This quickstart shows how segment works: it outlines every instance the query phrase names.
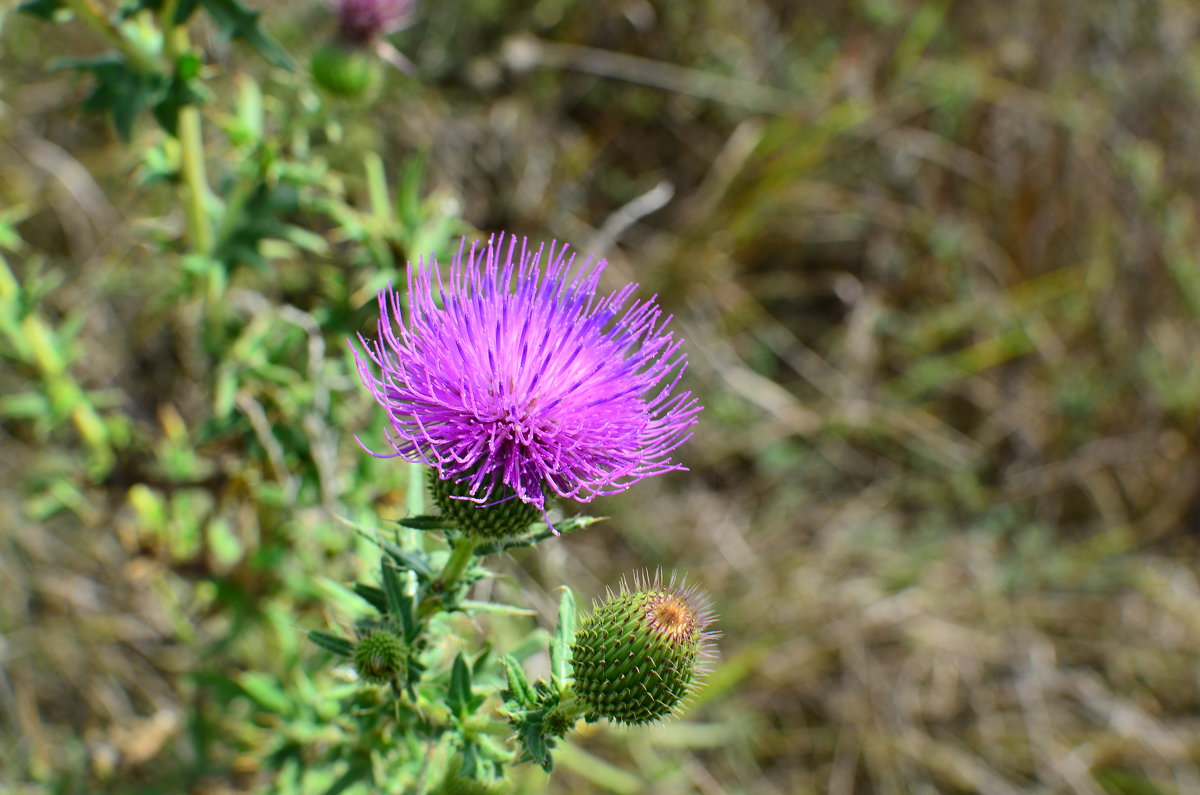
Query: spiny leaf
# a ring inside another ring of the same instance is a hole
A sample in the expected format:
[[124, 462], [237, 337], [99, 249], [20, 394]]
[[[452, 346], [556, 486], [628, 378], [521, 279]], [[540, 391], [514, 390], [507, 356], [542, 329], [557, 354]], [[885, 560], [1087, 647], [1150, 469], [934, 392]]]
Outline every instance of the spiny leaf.
[[238, 0], [199, 0], [200, 4], [214, 20], [223, 35], [244, 41], [257, 51], [273, 65], [290, 70], [292, 66], [291, 61], [284, 50], [271, 38], [264, 33], [258, 23], [261, 12], [249, 9]]
[[363, 583], [357, 583], [353, 586], [355, 592], [374, 607], [381, 613], [387, 614], [388, 610], [387, 596], [382, 589], [375, 586]]
[[389, 614], [398, 615], [402, 608], [404, 600], [403, 587], [396, 568], [385, 561], [381, 567], [382, 571], [383, 589], [386, 597], [386, 601]]
[[[531, 525], [532, 533], [481, 545], [477, 549], [477, 554], [481, 556], [497, 552], [534, 545], [555, 536], [555, 532], [542, 522]], [[577, 531], [597, 522], [603, 521], [607, 517], [575, 516], [558, 523], [554, 527], [560, 537]]]
[[311, 641], [334, 654], [346, 657], [352, 657], [354, 648], [353, 644], [347, 639], [325, 632], [318, 630], [310, 630], [307, 635]]
[[412, 595], [407, 593], [397, 568], [385, 561], [382, 567], [382, 575], [388, 613], [400, 621], [405, 640], [411, 642], [415, 639], [418, 628], [415, 613], [415, 601]]
[[470, 709], [471, 701], [471, 675], [470, 670], [461, 652], [456, 656], [453, 664], [450, 683], [447, 695], [447, 704], [453, 713], [464, 720]]
[[455, 529], [455, 524], [439, 516], [422, 515], [409, 517], [399, 520], [396, 523], [403, 527], [422, 531], [449, 530]]
[[390, 542], [384, 542], [382, 546], [384, 551], [400, 568], [414, 571], [422, 579], [427, 581], [435, 574], [423, 555], [409, 552]]
[[575, 634], [576, 620], [576, 607], [573, 593], [569, 587], [563, 585], [558, 614], [558, 622], [550, 647], [551, 669], [553, 679], [557, 687], [563, 687], [570, 674], [570, 648]]
[[511, 605], [500, 603], [485, 602], [473, 600], [461, 600], [458, 604], [459, 609], [469, 614], [482, 613], [527, 616], [536, 615], [536, 611]]
[[17, 6], [18, 11], [32, 15], [48, 21], [53, 21], [56, 12], [62, 7], [58, 0], [30, 0]]
[[510, 697], [527, 710], [533, 708], [536, 704], [537, 700], [523, 669], [517, 661], [510, 656], [506, 655], [501, 660], [506, 672]]

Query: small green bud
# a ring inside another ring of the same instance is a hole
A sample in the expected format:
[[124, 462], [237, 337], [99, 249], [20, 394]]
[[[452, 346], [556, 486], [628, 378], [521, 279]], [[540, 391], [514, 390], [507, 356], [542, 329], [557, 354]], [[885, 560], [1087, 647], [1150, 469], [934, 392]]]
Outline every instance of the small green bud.
[[400, 640], [392, 633], [385, 631], [373, 631], [361, 640], [354, 649], [354, 666], [359, 675], [364, 681], [381, 684], [391, 681], [399, 671], [403, 656], [403, 648]]
[[353, 48], [337, 42], [328, 42], [314, 51], [310, 60], [310, 73], [316, 83], [331, 94], [347, 99], [355, 99], [365, 96], [374, 90], [381, 76], [382, 65], [379, 58], [371, 50]]
[[482, 505], [476, 501], [480, 496], [471, 496], [469, 484], [440, 479], [436, 470], [430, 469], [430, 486], [435, 502], [442, 514], [466, 534], [483, 539], [494, 540], [518, 535], [528, 530], [530, 525], [541, 519], [541, 513], [536, 507], [520, 500], [511, 489], [502, 485], [495, 488]]
[[676, 583], [674, 577], [665, 584], [659, 574], [652, 579], [635, 575], [632, 590], [622, 581], [620, 594], [610, 594], [582, 623], [571, 649], [576, 698], [590, 713], [624, 724], [645, 724], [674, 712], [696, 688], [704, 674], [716, 633], [708, 629], [714, 619], [707, 599], [698, 588]]
[[567, 734], [573, 727], [578, 719], [579, 714], [557, 707], [547, 711], [543, 718], [543, 732], [546, 737], [561, 737]]

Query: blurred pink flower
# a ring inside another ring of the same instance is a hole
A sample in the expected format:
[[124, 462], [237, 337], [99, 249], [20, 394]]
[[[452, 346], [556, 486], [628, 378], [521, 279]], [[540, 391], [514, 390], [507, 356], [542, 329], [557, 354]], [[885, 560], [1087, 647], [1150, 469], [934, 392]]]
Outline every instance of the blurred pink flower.
[[407, 24], [414, 4], [414, 0], [335, 0], [335, 11], [338, 22], [338, 37], [343, 43], [354, 46], [371, 47], [381, 38], [402, 29]]

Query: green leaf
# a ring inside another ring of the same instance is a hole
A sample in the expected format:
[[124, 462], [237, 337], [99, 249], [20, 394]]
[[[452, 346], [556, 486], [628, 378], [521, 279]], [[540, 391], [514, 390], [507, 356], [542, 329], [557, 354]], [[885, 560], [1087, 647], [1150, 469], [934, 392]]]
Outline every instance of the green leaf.
[[386, 594], [382, 589], [375, 586], [364, 583], [357, 583], [353, 586], [355, 592], [379, 611], [380, 613], [385, 614], [388, 612], [388, 604]]
[[56, 13], [62, 6], [58, 0], [30, 0], [27, 2], [23, 3], [17, 7], [18, 11], [32, 15], [48, 21], [53, 21]]
[[0, 398], [0, 417], [5, 417], [17, 419], [32, 419], [46, 416], [51, 411], [49, 402], [42, 393], [26, 393], [7, 395]]
[[283, 716], [291, 716], [295, 710], [295, 706], [285, 691], [274, 681], [265, 675], [251, 672], [245, 672], [237, 679], [237, 683], [243, 692], [263, 710]]
[[427, 580], [433, 577], [434, 572], [423, 556], [408, 552], [391, 542], [384, 542], [382, 546], [385, 552], [401, 569], [412, 570], [421, 578]]
[[425, 156], [423, 152], [412, 156], [406, 161], [396, 193], [397, 214], [407, 230], [414, 230], [420, 225], [422, 218], [422, 212], [420, 188], [425, 166]]
[[552, 760], [546, 740], [543, 735], [540, 723], [531, 721], [522, 726], [521, 739], [529, 759], [538, 764], [547, 772], [552, 772]]
[[357, 587], [352, 589], [341, 583], [326, 576], [316, 575], [313, 580], [317, 595], [331, 604], [327, 605], [351, 616], [358, 617], [370, 615], [363, 601], [371, 601], [357, 591]]
[[151, 111], [159, 125], [173, 137], [177, 137], [179, 111], [184, 106], [198, 103], [204, 98], [195, 82], [202, 64], [198, 55], [189, 52], [181, 55], [176, 63], [175, 72], [171, 79], [156, 95]]
[[[556, 535], [545, 523], [537, 523], [530, 527], [537, 528], [531, 534], [482, 545], [477, 550], [477, 554], [480, 556], [522, 547], [531, 546]], [[564, 520], [555, 525], [558, 535], [562, 536], [577, 531], [597, 522], [604, 521], [605, 517], [577, 516]]]
[[341, 637], [325, 632], [317, 630], [309, 630], [308, 635], [309, 639], [314, 643], [328, 651], [336, 655], [347, 657], [352, 657], [354, 646], [350, 641]]
[[576, 622], [576, 607], [573, 593], [569, 587], [564, 584], [560, 601], [557, 626], [550, 647], [551, 671], [554, 684], [560, 688], [564, 686], [571, 673], [570, 666], [570, 648], [575, 634]]
[[108, 53], [93, 57], [60, 59], [51, 64], [50, 70], [72, 69], [92, 73], [95, 83], [92, 92], [85, 100], [82, 107], [87, 112], [106, 113], [110, 116], [119, 135], [126, 142], [130, 141], [134, 121], [141, 111], [160, 102], [167, 87], [167, 79], [161, 75], [138, 72], [129, 67], [122, 56], [117, 53]]
[[440, 516], [425, 516], [415, 516], [402, 519], [396, 523], [406, 528], [424, 531], [443, 530], [454, 530], [456, 525]]
[[415, 640], [419, 630], [419, 625], [416, 619], [416, 599], [408, 593], [401, 580], [399, 570], [385, 561], [382, 567], [383, 573], [384, 590], [389, 614], [399, 619], [405, 640], [410, 643]]
[[285, 69], [292, 70], [292, 63], [286, 52], [271, 38], [264, 33], [258, 23], [261, 12], [249, 9], [238, 0], [199, 0], [199, 3], [213, 19], [222, 35], [244, 41], [275, 66]]
[[394, 615], [400, 615], [405, 605], [405, 595], [403, 591], [403, 585], [400, 581], [397, 569], [385, 561], [382, 566], [382, 578], [388, 613]]
[[477, 613], [527, 616], [536, 615], [536, 611], [511, 605], [501, 603], [485, 602], [473, 600], [462, 600], [457, 603], [459, 608], [468, 614]]
[[530, 685], [522, 667], [513, 657], [506, 655], [500, 659], [505, 669], [508, 685], [509, 697], [521, 706], [527, 709], [531, 709], [535, 707], [537, 700], [533, 690]]
[[450, 683], [447, 695], [447, 705], [456, 716], [461, 720], [465, 719], [471, 707], [471, 675], [470, 670], [461, 652], [456, 655], [453, 665]]

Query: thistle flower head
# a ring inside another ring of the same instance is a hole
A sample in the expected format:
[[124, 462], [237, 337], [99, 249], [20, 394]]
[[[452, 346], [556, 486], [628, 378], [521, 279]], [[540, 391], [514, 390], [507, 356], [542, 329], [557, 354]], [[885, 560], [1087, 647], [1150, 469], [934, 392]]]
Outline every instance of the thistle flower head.
[[710, 629], [714, 617], [707, 597], [696, 587], [678, 583], [674, 577], [664, 583], [661, 576], [634, 576], [632, 587], [622, 581], [620, 593], [608, 595], [581, 624], [572, 646], [575, 695], [592, 713], [626, 725], [648, 723], [673, 712], [697, 689], [706, 671], [717, 633]]
[[464, 485], [462, 498], [484, 505], [515, 498], [544, 512], [549, 494], [586, 502], [599, 495], [619, 493], [643, 478], [682, 468], [669, 454], [687, 439], [700, 407], [691, 393], [674, 391], [686, 362], [679, 343], [665, 327], [669, 320], [654, 300], [635, 300], [633, 283], [605, 296], [598, 295], [598, 279], [605, 263], [588, 258], [577, 269], [570, 249], [553, 243], [532, 248], [525, 240], [500, 234], [483, 245], [463, 241], [446, 278], [432, 257], [408, 268], [408, 312], [402, 312], [402, 297], [389, 287], [378, 296], [381, 313], [376, 341], [359, 339], [365, 354], [355, 349], [360, 375], [390, 417], [392, 455], [434, 466], [440, 478]]
[[412, 10], [413, 0], [336, 0], [335, 8], [338, 24], [338, 39], [345, 44], [353, 46], [367, 47], [382, 37], [395, 32], [404, 26]]

